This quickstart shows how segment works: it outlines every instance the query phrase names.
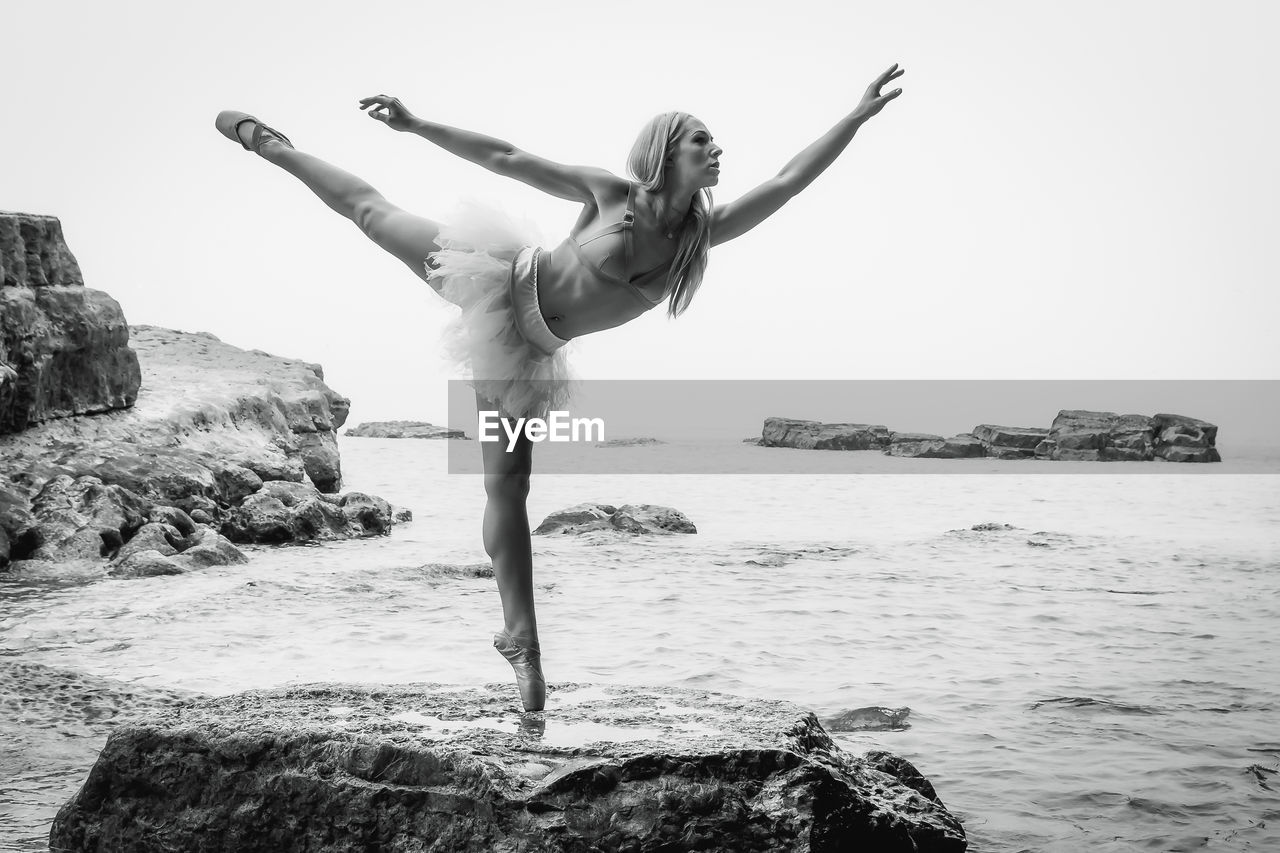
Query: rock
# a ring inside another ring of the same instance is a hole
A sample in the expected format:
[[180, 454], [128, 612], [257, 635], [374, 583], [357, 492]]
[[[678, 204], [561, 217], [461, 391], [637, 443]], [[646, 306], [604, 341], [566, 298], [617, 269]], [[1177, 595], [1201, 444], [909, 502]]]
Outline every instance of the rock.
[[1151, 419], [1141, 415], [1119, 415], [1115, 413], [1080, 410], [1061, 410], [1055, 418], [1047, 437], [1037, 445], [1035, 452], [1036, 457], [1062, 461], [1140, 461], [1153, 459], [1153, 427]]
[[206, 568], [211, 566], [243, 564], [248, 562], [248, 557], [230, 541], [211, 528], [201, 527], [185, 540], [183, 549], [179, 555], [173, 558], [173, 562], [186, 570]]
[[672, 688], [553, 685], [547, 716], [518, 714], [510, 687], [482, 689], [421, 685], [399, 686], [312, 685], [202, 700], [120, 726], [112, 733], [80, 792], [60, 810], [53, 824], [49, 846], [65, 851], [169, 850], [289, 853], [293, 851], [559, 851], [847, 851], [964, 851], [964, 830], [909, 761], [878, 751], [861, 760], [842, 752], [812, 714], [787, 703]]
[[127, 541], [113, 559], [117, 561], [124, 561], [135, 553], [146, 551], [154, 551], [164, 556], [170, 556], [179, 553], [178, 545], [184, 545], [186, 540], [182, 533], [174, 526], [164, 523], [150, 522], [141, 527], [132, 538]]
[[696, 526], [681, 512], [669, 507], [650, 505], [623, 505], [610, 517], [610, 523], [616, 529], [631, 534], [697, 534]]
[[321, 489], [336, 493], [340, 485], [340, 465], [334, 435], [345, 419], [349, 402], [326, 387], [307, 363], [234, 348], [205, 333], [189, 333], [134, 325], [130, 339], [142, 369], [142, 386], [132, 408], [90, 417], [45, 422], [11, 436], [0, 436], [0, 476], [35, 487], [58, 473], [92, 475], [171, 506], [194, 494], [227, 503], [253, 485], [251, 478], [301, 480], [308, 471]]
[[1218, 427], [1208, 422], [1186, 416], [1170, 414], [1156, 414], [1152, 419], [1155, 432], [1155, 455], [1172, 462], [1220, 462], [1221, 458], [1215, 446]]
[[149, 501], [118, 485], [105, 485], [95, 477], [83, 476], [76, 478], [63, 474], [48, 480], [33, 500], [30, 508], [34, 521], [34, 540], [36, 545], [29, 555], [30, 559], [55, 561], [88, 559], [112, 555], [143, 526], [152, 507]]
[[844, 711], [823, 721], [828, 730], [836, 732], [869, 731], [899, 731], [909, 729], [910, 725], [907, 721], [911, 709], [905, 707], [896, 709], [873, 706]]
[[129, 330], [119, 304], [106, 293], [86, 288], [80, 269], [64, 239], [59, 219], [49, 216], [0, 212], [0, 434], [14, 432], [48, 420], [125, 408], [134, 404], [141, 380], [138, 357], [129, 346]]
[[233, 542], [277, 544], [287, 542], [321, 541], [384, 534], [394, 525], [390, 504], [379, 498], [356, 492], [339, 497], [323, 494], [310, 484], [272, 481], [231, 510], [220, 531]]
[[811, 421], [770, 417], [765, 420], [759, 442], [760, 446], [829, 450], [882, 450], [890, 445], [890, 432], [886, 427], [879, 425], [847, 424], [827, 424]]
[[971, 434], [981, 442], [988, 457], [1000, 459], [1015, 459], [1034, 458], [1036, 447], [1048, 437], [1049, 430], [1037, 428], [1019, 427], [1010, 427], [988, 424], [981, 424], [974, 427]]
[[647, 437], [637, 437], [633, 438], [625, 438], [596, 442], [594, 446], [600, 448], [646, 446], [666, 444], [666, 442], [655, 438]]
[[147, 518], [149, 522], [156, 522], [171, 525], [184, 537], [189, 536], [196, 531], [196, 522], [187, 513], [176, 507], [158, 505], [153, 507]]
[[351, 523], [360, 527], [366, 535], [377, 535], [389, 532], [394, 524], [393, 512], [390, 504], [383, 499], [357, 492], [349, 492], [341, 496], [339, 504], [345, 516]]
[[590, 529], [602, 529], [608, 526], [609, 518], [618, 510], [615, 506], [596, 503], [584, 503], [551, 513], [542, 522], [533, 532], [536, 535], [565, 532], [579, 532]]
[[534, 535], [561, 534], [580, 534], [595, 531], [608, 530], [634, 534], [648, 534], [697, 533], [696, 527], [684, 514], [673, 508], [653, 505], [627, 505], [620, 507], [597, 503], [585, 503], [549, 514], [534, 531]]
[[[184, 573], [184, 568], [164, 553], [156, 550], [137, 550], [111, 566], [107, 573], [114, 578], [139, 578], [166, 575], [175, 575]], [[169, 553], [174, 553], [171, 549]]]
[[891, 443], [884, 451], [886, 455], [914, 458], [969, 458], [985, 456], [985, 449], [982, 443], [972, 435], [964, 434], [945, 439], [937, 435], [914, 433], [896, 433], [891, 433]]
[[384, 422], [366, 422], [345, 431], [343, 436], [356, 437], [469, 440], [464, 431], [433, 425], [427, 422], [405, 421], [386, 421]]
[[413, 514], [410, 509], [394, 505], [392, 505], [392, 518], [394, 523], [407, 523], [413, 521]]
[[228, 504], [235, 504], [262, 488], [263, 480], [251, 470], [239, 465], [214, 463], [212, 471], [220, 500]]

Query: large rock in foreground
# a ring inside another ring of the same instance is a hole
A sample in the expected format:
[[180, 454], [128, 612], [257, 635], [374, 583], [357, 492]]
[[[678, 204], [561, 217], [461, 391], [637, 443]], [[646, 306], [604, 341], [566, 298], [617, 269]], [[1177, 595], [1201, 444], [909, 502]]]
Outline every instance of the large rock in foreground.
[[360, 853], [614, 851], [878, 851], [964, 851], [964, 831], [909, 762], [882, 752], [854, 759], [839, 749], [813, 715], [791, 704], [677, 689], [562, 685], [552, 691], [545, 714], [517, 714], [512, 688], [466, 689], [428, 685], [379, 688], [341, 685], [318, 685], [205, 700], [120, 727], [111, 735], [81, 792], [57, 814], [50, 846], [63, 851], [226, 851], [230, 853]]
[[47, 420], [125, 408], [134, 403], [140, 387], [140, 362], [129, 345], [129, 330], [120, 305], [106, 293], [86, 288], [78, 263], [64, 240], [60, 220], [51, 216], [0, 212], [0, 434], [18, 431]]

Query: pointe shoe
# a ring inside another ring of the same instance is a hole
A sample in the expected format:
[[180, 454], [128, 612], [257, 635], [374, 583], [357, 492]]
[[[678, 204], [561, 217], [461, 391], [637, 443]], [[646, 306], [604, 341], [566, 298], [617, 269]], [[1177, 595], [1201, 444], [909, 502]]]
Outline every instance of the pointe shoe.
[[[258, 153], [262, 144], [273, 139], [277, 140], [290, 148], [294, 147], [288, 138], [282, 133], [266, 125], [255, 117], [239, 111], [231, 110], [225, 110], [220, 112], [215, 120], [215, 126], [218, 131], [228, 138], [242, 145], [245, 149]], [[245, 144], [240, 138], [237, 131], [239, 126], [246, 122], [254, 122], [254, 127], [250, 144]]]
[[546, 686], [540, 663], [540, 649], [521, 646], [505, 632], [494, 635], [493, 645], [511, 665], [515, 673], [517, 685], [525, 711], [542, 711], [545, 705]]

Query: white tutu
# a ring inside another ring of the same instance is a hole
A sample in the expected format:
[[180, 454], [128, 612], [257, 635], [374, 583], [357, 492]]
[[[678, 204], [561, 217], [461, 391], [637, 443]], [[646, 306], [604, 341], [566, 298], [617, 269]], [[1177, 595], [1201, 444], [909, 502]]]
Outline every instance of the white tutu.
[[[563, 345], [546, 327], [536, 306], [536, 282], [513, 282], [513, 263], [525, 248], [542, 245], [539, 233], [528, 223], [517, 223], [503, 211], [468, 202], [436, 238], [441, 250], [431, 254], [427, 263], [430, 281], [445, 299], [461, 308], [461, 314], [447, 325], [444, 336], [445, 356], [468, 376], [478, 395], [497, 405], [504, 415], [515, 417], [547, 417], [550, 410], [566, 408], [574, 382]], [[540, 346], [523, 335], [516, 313], [541, 325]], [[534, 304], [513, 304], [513, 285], [524, 284], [517, 292], [532, 299]], [[544, 343], [552, 340], [553, 352]]]

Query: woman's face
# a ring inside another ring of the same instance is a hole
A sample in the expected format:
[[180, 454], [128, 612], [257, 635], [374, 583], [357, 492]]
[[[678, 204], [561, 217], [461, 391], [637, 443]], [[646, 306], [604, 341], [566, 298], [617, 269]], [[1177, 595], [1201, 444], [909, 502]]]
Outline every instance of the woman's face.
[[719, 180], [719, 159], [723, 149], [714, 142], [708, 128], [699, 120], [690, 116], [682, 125], [679, 136], [668, 156], [667, 160], [672, 171], [671, 178], [677, 183], [690, 183], [699, 188], [718, 185]]

